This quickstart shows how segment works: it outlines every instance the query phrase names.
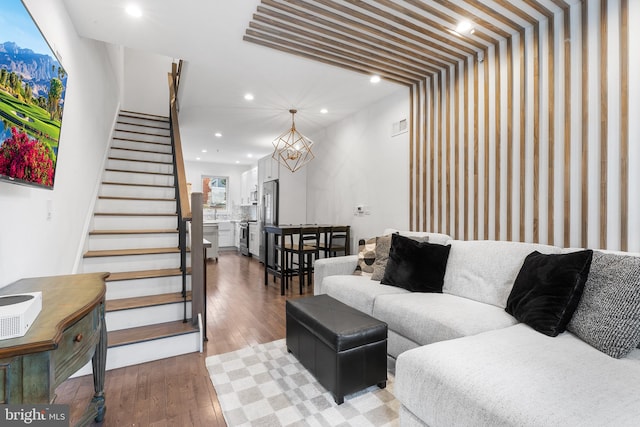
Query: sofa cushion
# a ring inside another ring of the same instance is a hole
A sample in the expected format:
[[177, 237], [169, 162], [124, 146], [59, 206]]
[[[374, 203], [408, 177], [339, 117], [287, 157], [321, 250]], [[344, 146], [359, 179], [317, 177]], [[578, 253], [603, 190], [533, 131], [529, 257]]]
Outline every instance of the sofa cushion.
[[413, 292], [434, 292], [441, 293], [450, 246], [420, 242], [398, 234], [393, 234], [388, 262], [381, 283], [387, 285], [400, 287]]
[[504, 308], [514, 282], [526, 256], [536, 250], [542, 253], [559, 253], [561, 248], [537, 244], [499, 241], [468, 241], [452, 240], [451, 248], [444, 280], [443, 292], [468, 298]]
[[635, 347], [640, 343], [640, 257], [611, 254], [594, 251], [591, 267], [582, 297], [567, 329], [609, 356], [616, 358], [624, 357]]
[[378, 295], [373, 310], [373, 316], [387, 323], [390, 329], [421, 345], [477, 334], [486, 331], [514, 325], [517, 321], [501, 308], [448, 294], [428, 293], [402, 293], [404, 294]]
[[388, 235], [397, 233], [403, 236], [414, 238], [427, 238], [427, 240], [419, 240], [422, 241], [427, 241], [431, 243], [435, 243], [444, 245], [449, 243], [450, 240], [452, 240], [451, 236], [445, 234], [429, 232], [400, 230], [392, 228], [384, 229], [384, 235], [390, 234]]
[[594, 349], [570, 333], [565, 333], [553, 338], [538, 333], [526, 325], [519, 324], [511, 327], [421, 347], [402, 353], [397, 359], [394, 393], [403, 405], [426, 425], [476, 426], [636, 426], [640, 415], [640, 350], [633, 350], [626, 359], [614, 359]]
[[507, 302], [506, 311], [518, 319], [540, 332], [553, 337], [564, 331], [572, 316], [580, 300], [589, 272], [593, 250], [584, 250], [579, 252], [560, 254], [542, 254], [536, 251], [527, 256], [517, 277]]
[[397, 287], [382, 285], [378, 282], [370, 280], [368, 277], [351, 275], [326, 276], [323, 281], [323, 292], [342, 302], [367, 314], [372, 315], [374, 304], [378, 295], [404, 293], [409, 293], [409, 291]]

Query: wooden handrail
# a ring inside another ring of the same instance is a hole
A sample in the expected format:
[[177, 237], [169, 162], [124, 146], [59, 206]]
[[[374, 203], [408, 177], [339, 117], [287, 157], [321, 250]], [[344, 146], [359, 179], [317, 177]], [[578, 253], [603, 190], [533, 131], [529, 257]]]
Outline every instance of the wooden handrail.
[[170, 113], [175, 159], [176, 157], [176, 172], [178, 183], [178, 188], [180, 204], [180, 210], [181, 216], [180, 221], [188, 221], [192, 219], [191, 207], [189, 201], [184, 163], [182, 151], [178, 117], [177, 110], [177, 100], [176, 83], [178, 80], [178, 76], [175, 64], [172, 70], [168, 75], [170, 98]]

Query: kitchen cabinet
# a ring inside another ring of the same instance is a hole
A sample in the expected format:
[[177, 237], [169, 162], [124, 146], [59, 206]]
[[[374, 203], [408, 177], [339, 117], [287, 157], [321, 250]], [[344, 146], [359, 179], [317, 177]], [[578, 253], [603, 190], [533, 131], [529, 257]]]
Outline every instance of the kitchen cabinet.
[[241, 205], [248, 205], [257, 203], [258, 193], [258, 166], [242, 173], [241, 176]]
[[219, 231], [217, 223], [203, 223], [203, 238], [211, 243], [211, 247], [206, 249], [206, 258], [211, 259], [218, 260], [219, 236]]
[[233, 223], [229, 221], [225, 222], [218, 222], [218, 244], [220, 248], [231, 247], [235, 246], [235, 227]]
[[240, 246], [240, 222], [236, 221], [233, 222], [234, 226], [234, 246], [237, 248], [241, 247]]
[[251, 222], [249, 225], [249, 251], [251, 255], [255, 257], [259, 257], [260, 235], [258, 224]]
[[279, 178], [279, 163], [270, 156], [272, 155], [268, 155], [258, 160], [258, 186], [261, 187], [262, 183], [266, 181], [274, 180]]

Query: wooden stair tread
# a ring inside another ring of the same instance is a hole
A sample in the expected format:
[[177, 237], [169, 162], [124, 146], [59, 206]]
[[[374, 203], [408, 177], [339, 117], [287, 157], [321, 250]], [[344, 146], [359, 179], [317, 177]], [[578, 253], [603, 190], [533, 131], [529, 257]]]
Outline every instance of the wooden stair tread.
[[171, 173], [159, 172], [143, 171], [129, 170], [122, 169], [106, 168], [105, 171], [110, 172], [128, 173], [135, 174], [153, 175], [168, 176], [173, 176], [173, 174]]
[[125, 230], [121, 229], [119, 230], [93, 230], [88, 233], [91, 235], [119, 235], [142, 234], [177, 234], [179, 230], [175, 229], [129, 229]]
[[136, 197], [114, 196], [101, 196], [97, 197], [100, 199], [111, 200], [120, 200], [143, 201], [167, 201], [174, 202], [177, 200], [174, 198], [158, 198]]
[[123, 182], [107, 181], [103, 181], [102, 184], [107, 185], [114, 185], [133, 186], [148, 187], [169, 188], [175, 188], [175, 186], [171, 185], [148, 184], [137, 183]]
[[[178, 267], [174, 269], [165, 269], [147, 270], [124, 272], [111, 273], [105, 281], [109, 282], [140, 279], [165, 277], [178, 276], [182, 274], [181, 270]], [[190, 266], [187, 270], [187, 274], [190, 275], [191, 274], [191, 270]]]
[[147, 150], [131, 148], [123, 147], [117, 147], [111, 146], [110, 148], [113, 150], [122, 150], [126, 151], [143, 153], [152, 154], [159, 154], [172, 156], [172, 153], [162, 152], [151, 150]]
[[180, 335], [198, 332], [198, 328], [192, 324], [190, 319], [186, 323], [181, 320], [139, 327], [108, 332], [108, 347], [110, 348], [128, 344], [132, 344], [164, 338]]
[[[143, 140], [129, 138], [113, 137], [112, 139], [114, 140], [141, 143], [153, 144], [158, 145], [167, 146], [171, 147], [171, 144], [166, 142], [151, 141], [147, 141]], [[160, 154], [169, 154], [171, 153], [157, 152]]]
[[122, 161], [134, 162], [143, 163], [155, 164], [164, 165], [173, 165], [172, 161], [167, 162], [148, 160], [140, 159], [136, 159], [117, 157], [110, 157], [112, 156], [108, 157], [109, 160]]
[[[105, 250], [89, 251], [85, 252], [84, 257], [87, 258], [117, 256], [144, 255], [169, 254], [176, 253], [180, 253], [180, 249], [177, 247], [172, 248], [152, 248], [130, 249], [119, 249]], [[187, 253], [189, 250], [187, 247]]]
[[170, 135], [166, 135], [154, 133], [143, 132], [130, 130], [120, 129], [115, 129], [116, 132], [122, 132], [140, 135], [144, 135], [149, 136], [163, 138], [170, 138]]
[[[169, 117], [165, 116], [147, 113], [133, 111], [129, 110], [123, 110], [125, 109], [121, 110], [120, 111], [119, 116], [127, 116], [137, 118], [144, 119], [147, 117], [152, 117], [156, 118], [157, 121], [169, 122]], [[139, 117], [141, 116], [146, 116], [144, 117]]]
[[117, 212], [97, 212], [93, 214], [96, 216], [130, 216], [134, 217], [145, 216], [153, 217], [166, 216], [177, 216], [177, 213], [141, 213], [131, 212], [127, 213]]
[[163, 130], [169, 131], [171, 129], [167, 127], [148, 125], [150, 124], [145, 124], [135, 123], [118, 120], [117, 119], [117, 123], [120, 124], [126, 125], [143, 127], [148, 128]]
[[[150, 307], [169, 304], [183, 303], [184, 299], [180, 291], [175, 293], [153, 295], [147, 295], [139, 297], [124, 298], [120, 299], [108, 300], [106, 302], [105, 310], [109, 312], [139, 308]], [[186, 300], [190, 301], [193, 299], [190, 291], [187, 292]]]

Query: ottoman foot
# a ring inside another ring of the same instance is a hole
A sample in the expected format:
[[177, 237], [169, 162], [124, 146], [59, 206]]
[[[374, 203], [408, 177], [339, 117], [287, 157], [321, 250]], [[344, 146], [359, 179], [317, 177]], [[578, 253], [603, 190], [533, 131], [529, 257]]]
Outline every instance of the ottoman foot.
[[334, 399], [337, 405], [340, 405], [344, 403], [344, 397], [342, 396], [343, 397], [338, 397], [334, 396]]
[[381, 389], [387, 388], [386, 387], [386, 381], [381, 381], [383, 382], [380, 382], [376, 385]]

